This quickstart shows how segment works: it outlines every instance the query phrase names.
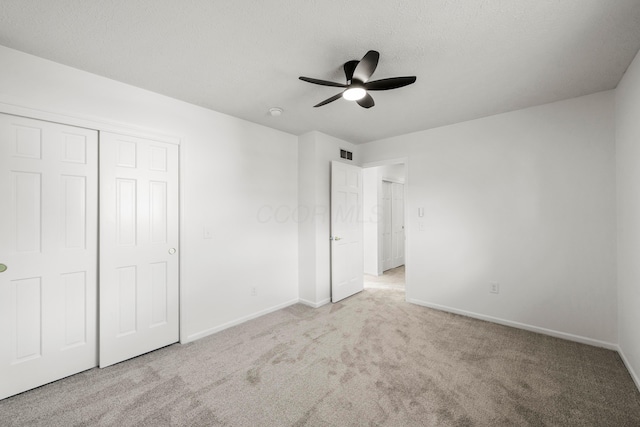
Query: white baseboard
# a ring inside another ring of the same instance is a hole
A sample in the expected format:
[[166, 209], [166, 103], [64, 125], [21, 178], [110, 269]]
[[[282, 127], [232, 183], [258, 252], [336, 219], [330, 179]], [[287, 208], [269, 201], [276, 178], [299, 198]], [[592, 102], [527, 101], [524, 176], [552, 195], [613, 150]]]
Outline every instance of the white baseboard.
[[193, 334], [187, 336], [185, 340], [179, 341], [184, 344], [197, 340], [245, 322], [262, 316], [281, 309], [298, 303], [299, 299], [295, 299], [257, 312], [225, 323], [221, 325]]
[[640, 391], [640, 379], [627, 358], [624, 353], [621, 347], [617, 345], [617, 349], [618, 353], [623, 361], [623, 362], [632, 378], [638, 390]]
[[593, 346], [619, 351], [619, 348], [617, 344], [563, 332], [553, 330], [513, 321], [503, 319], [476, 313], [457, 309], [446, 306], [408, 298], [407, 302], [422, 306], [465, 316], [503, 325], [538, 333], [563, 339]]
[[312, 302], [307, 300], [301, 299], [299, 299], [299, 302], [302, 304], [309, 306], [313, 308], [318, 308], [330, 302], [330, 299], [326, 299], [318, 302]]

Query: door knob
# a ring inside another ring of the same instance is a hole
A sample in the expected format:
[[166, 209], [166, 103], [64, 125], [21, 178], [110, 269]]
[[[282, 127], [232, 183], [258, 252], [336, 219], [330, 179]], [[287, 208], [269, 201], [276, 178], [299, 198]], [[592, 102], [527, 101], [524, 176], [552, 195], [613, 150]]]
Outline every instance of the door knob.
[[168, 252], [172, 255], [175, 254], [176, 250], [175, 248], [170, 248]]
[[1, 273], [7, 270], [7, 266], [4, 264], [0, 264], [0, 273]]
[[334, 235], [333, 240], [337, 241], [341, 240], [341, 237], [337, 236], [335, 236]]

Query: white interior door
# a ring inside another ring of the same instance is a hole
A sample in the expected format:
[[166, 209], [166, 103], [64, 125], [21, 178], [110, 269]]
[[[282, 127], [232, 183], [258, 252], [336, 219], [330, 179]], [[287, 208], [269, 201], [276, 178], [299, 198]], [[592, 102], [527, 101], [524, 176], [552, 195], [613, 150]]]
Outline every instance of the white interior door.
[[0, 391], [1, 399], [93, 367], [97, 365], [96, 319], [97, 219], [97, 131], [0, 114], [0, 240]]
[[333, 161], [331, 165], [331, 294], [332, 302], [337, 302], [364, 289], [363, 274], [363, 224], [361, 219], [362, 213], [362, 171], [359, 167], [339, 162]]
[[100, 136], [100, 325], [100, 366], [104, 367], [176, 342], [179, 338], [178, 227], [178, 145], [102, 132]]
[[392, 198], [391, 217], [393, 238], [392, 239], [392, 255], [391, 268], [395, 268], [404, 265], [405, 232], [404, 221], [404, 185], [400, 183], [391, 183], [392, 193]]
[[392, 192], [392, 183], [388, 181], [382, 181], [382, 195], [381, 199], [382, 203], [382, 262], [383, 272], [393, 267], [393, 233], [392, 210], [393, 199]]

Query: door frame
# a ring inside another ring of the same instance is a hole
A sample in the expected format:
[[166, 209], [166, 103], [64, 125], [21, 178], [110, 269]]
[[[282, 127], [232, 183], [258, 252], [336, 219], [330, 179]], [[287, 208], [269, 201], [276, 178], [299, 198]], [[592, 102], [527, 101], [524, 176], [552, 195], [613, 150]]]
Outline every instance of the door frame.
[[[178, 177], [179, 181], [178, 190], [178, 210], [179, 254], [178, 270], [179, 302], [178, 306], [179, 314], [179, 342], [184, 343], [187, 337], [185, 325], [185, 316], [183, 308], [184, 290], [182, 283], [183, 272], [185, 268], [182, 253], [185, 248], [183, 217], [184, 219], [184, 164], [186, 145], [183, 138], [178, 136], [160, 133], [155, 130], [131, 124], [109, 121], [101, 118], [72, 113], [52, 111], [39, 105], [25, 104], [9, 96], [0, 94], [0, 113], [2, 113], [88, 129], [98, 131], [98, 148], [100, 144], [100, 132], [110, 132], [122, 135], [154, 140], [166, 143], [178, 145]], [[97, 276], [99, 293], [100, 284]]]
[[[413, 231], [413, 227], [409, 220], [409, 214], [411, 201], [409, 197], [410, 182], [409, 177], [410, 163], [408, 155], [407, 157], [390, 158], [382, 160], [365, 162], [360, 165], [363, 169], [382, 166], [401, 164], [405, 165], [404, 196], [404, 213], [405, 235], [405, 301], [409, 301], [410, 289], [411, 269], [412, 261], [410, 253], [410, 241]], [[393, 182], [393, 180], [387, 179], [385, 180]]]

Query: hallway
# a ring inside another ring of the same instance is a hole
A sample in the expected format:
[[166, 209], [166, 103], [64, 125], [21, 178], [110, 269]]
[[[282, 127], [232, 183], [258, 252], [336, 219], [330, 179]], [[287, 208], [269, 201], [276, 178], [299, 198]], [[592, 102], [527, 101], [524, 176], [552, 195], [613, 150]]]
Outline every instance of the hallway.
[[367, 288], [405, 290], [405, 266], [404, 265], [385, 271], [382, 276], [364, 275], [364, 287]]

